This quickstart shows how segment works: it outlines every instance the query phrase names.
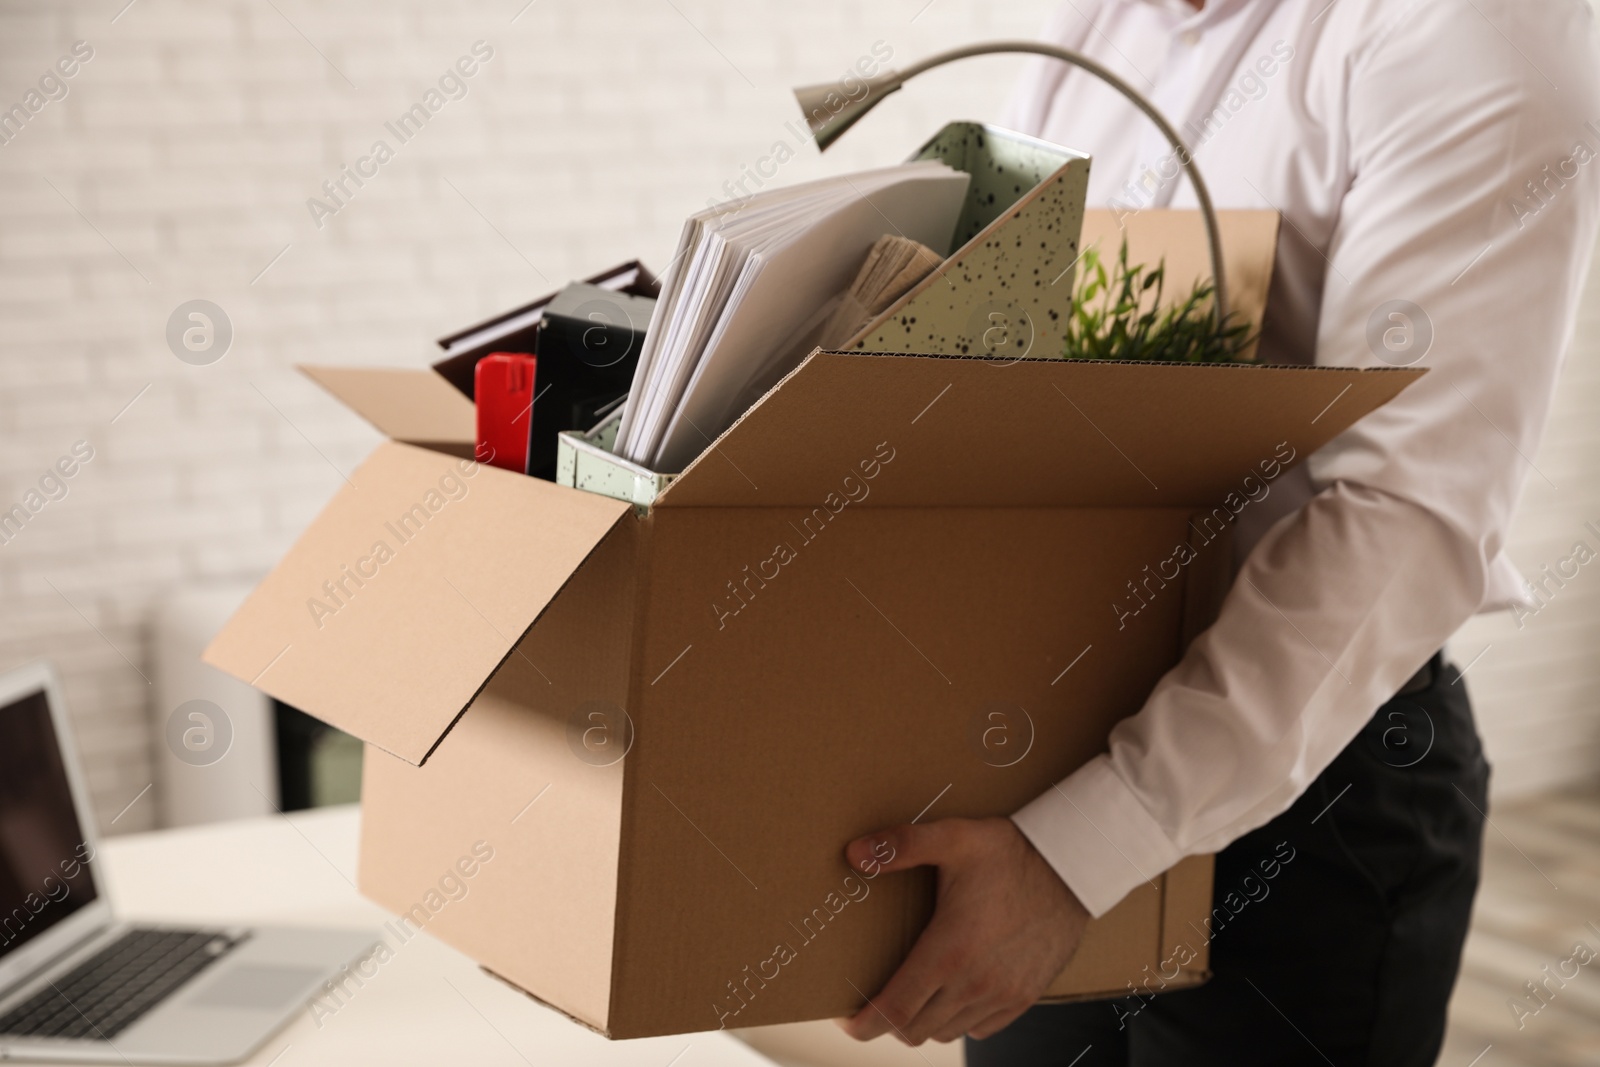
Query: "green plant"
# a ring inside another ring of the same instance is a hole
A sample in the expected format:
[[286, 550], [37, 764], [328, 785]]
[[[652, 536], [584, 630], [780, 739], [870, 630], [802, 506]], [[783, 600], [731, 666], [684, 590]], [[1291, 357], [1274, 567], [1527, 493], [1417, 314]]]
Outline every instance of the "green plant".
[[1213, 287], [1209, 282], [1197, 282], [1185, 300], [1163, 307], [1162, 300], [1165, 278], [1164, 259], [1153, 269], [1129, 264], [1126, 239], [1109, 273], [1096, 248], [1089, 248], [1082, 256], [1063, 352], [1065, 358], [1191, 362], [1240, 362], [1252, 338], [1248, 325], [1232, 313], [1219, 321], [1212, 301]]

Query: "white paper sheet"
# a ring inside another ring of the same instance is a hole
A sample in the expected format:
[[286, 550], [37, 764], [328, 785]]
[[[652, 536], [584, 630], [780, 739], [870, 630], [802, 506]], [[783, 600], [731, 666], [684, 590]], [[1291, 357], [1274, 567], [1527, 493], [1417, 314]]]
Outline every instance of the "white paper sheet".
[[829, 305], [848, 287], [873, 243], [885, 233], [900, 233], [947, 255], [970, 177], [939, 162], [925, 161], [790, 186], [697, 214], [686, 225], [647, 336], [618, 438], [618, 454], [661, 471], [679, 471], [806, 353], [800, 349]]

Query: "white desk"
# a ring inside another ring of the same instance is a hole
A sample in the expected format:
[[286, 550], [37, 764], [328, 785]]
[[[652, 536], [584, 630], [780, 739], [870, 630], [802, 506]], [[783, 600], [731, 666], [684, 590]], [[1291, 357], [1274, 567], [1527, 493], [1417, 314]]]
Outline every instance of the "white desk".
[[[643, 1067], [773, 1067], [772, 1062], [723, 1032], [618, 1042], [607, 1041], [484, 974], [471, 960], [423, 933], [406, 943], [334, 1014], [315, 1020], [308, 1008], [271, 1039], [249, 1064], [281, 1067], [376, 1065], [615, 1065]], [[354, 806], [108, 839], [101, 848], [102, 871], [119, 914], [125, 918], [216, 924], [273, 922], [374, 928], [390, 916], [358, 894], [354, 886], [359, 814]]]

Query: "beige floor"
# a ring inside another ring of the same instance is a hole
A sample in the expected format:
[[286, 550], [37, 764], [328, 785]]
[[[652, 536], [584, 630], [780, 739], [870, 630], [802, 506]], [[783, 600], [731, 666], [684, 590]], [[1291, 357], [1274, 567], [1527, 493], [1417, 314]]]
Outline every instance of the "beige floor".
[[[1440, 1067], [1589, 1067], [1600, 1063], [1600, 929], [1600, 904], [1600, 792], [1599, 788], [1558, 793], [1495, 808], [1487, 835], [1485, 875], [1451, 1013], [1450, 1029]], [[852, 1044], [828, 1022], [741, 1032], [750, 1043], [788, 1067], [961, 1067], [959, 1045], [909, 1050], [886, 1038], [865, 1047]], [[1523, 983], [1544, 980], [1547, 984], [1546, 1003], [1534, 1014]], [[1572, 952], [1579, 941], [1596, 954], [1592, 962], [1580, 966]], [[1566, 973], [1579, 972], [1564, 982], [1544, 977], [1546, 965], [1557, 975], [1567, 960]], [[1507, 1004], [1520, 999], [1528, 1008], [1520, 1017]]]
[[[1551, 795], [1491, 810], [1492, 825], [1487, 834], [1485, 875], [1451, 1012], [1451, 1028], [1440, 1064], [1444, 1067], [1562, 1067], [1600, 1064], [1600, 933], [1585, 924], [1600, 926], [1600, 788]], [[1556, 973], [1580, 941], [1597, 955], [1594, 961], [1577, 967], [1578, 975], [1562, 984], [1548, 979], [1548, 1003], [1535, 1014], [1522, 1014], [1521, 1027], [1507, 1000], [1525, 1001], [1524, 983], [1545, 980], [1544, 966]]]

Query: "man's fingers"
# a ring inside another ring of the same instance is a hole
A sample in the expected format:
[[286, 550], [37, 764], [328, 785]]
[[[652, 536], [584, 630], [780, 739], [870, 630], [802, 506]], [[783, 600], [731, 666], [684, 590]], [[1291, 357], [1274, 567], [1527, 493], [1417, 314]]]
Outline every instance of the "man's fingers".
[[968, 1021], [977, 1023], [1001, 1008], [999, 1003], [978, 996], [978, 991], [968, 983], [961, 982], [961, 976], [952, 976], [952, 982], [943, 986], [904, 1028], [904, 1036], [911, 1044], [919, 1044], [927, 1040], [946, 1042], [961, 1036]]
[[996, 1013], [976, 1024], [968, 1026], [965, 1032], [975, 1039], [984, 1040], [999, 1032], [1015, 1021], [1032, 1005], [1026, 1004], [1019, 1008], [1009, 1008]]
[[931, 1031], [931, 1038], [935, 1041], [943, 1043], [954, 1041], [989, 1019], [998, 1017], [997, 1012], [1000, 1007], [1000, 1000], [985, 998], [961, 1009], [955, 1016]]
[[958, 969], [962, 962], [952, 954], [951, 947], [959, 932], [950, 929], [951, 924], [936, 914], [899, 968], [881, 990], [844, 1026], [847, 1032], [861, 1040], [867, 1040], [890, 1031], [904, 1038], [906, 1029]]
[[886, 1032], [904, 1037], [905, 1028], [938, 991], [943, 972], [924, 949], [925, 938], [918, 941], [907, 958], [881, 991], [843, 1025], [847, 1033], [859, 1040], [870, 1040]]
[[939, 865], [948, 857], [959, 842], [963, 820], [942, 820], [923, 825], [904, 824], [850, 841], [845, 850], [847, 861], [854, 870], [871, 875], [879, 873], [901, 871], [920, 866]]
[[845, 846], [850, 865], [864, 877], [922, 866], [937, 868], [938, 896], [933, 917], [896, 973], [843, 1028], [863, 1041], [892, 1032], [908, 1044], [954, 1039], [964, 1031], [985, 1039], [1019, 1017], [1071, 957], [1090, 915], [1010, 820], [949, 818], [922, 825], [906, 824], [870, 834]]
[[862, 837], [850, 842], [845, 849], [846, 859], [853, 870], [874, 876], [879, 873], [899, 871], [921, 865], [926, 861], [921, 858], [926, 849], [922, 828], [911, 825], [903, 825]]
[[874, 1000], [869, 999], [867, 1004], [862, 1007], [855, 1015], [845, 1019], [836, 1020], [841, 1029], [848, 1035], [858, 1041], [870, 1041], [885, 1033], [891, 1032], [892, 1026], [878, 1009]]

